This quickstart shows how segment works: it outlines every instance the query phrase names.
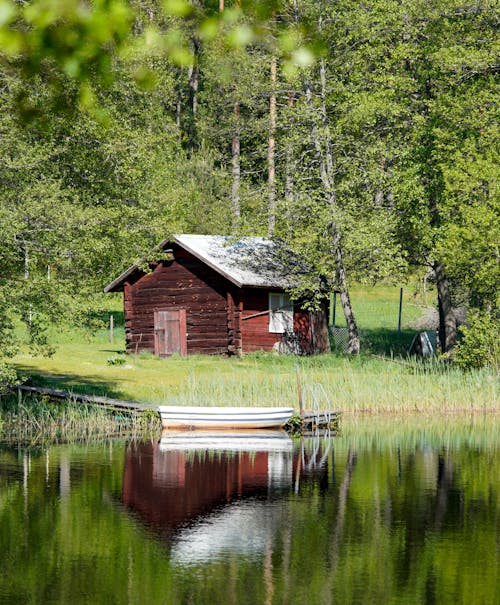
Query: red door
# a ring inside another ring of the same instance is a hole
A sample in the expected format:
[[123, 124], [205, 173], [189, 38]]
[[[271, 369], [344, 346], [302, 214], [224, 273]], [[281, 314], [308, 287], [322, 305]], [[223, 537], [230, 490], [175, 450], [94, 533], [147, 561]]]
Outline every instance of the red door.
[[177, 309], [175, 310], [159, 310], [155, 311], [154, 323], [155, 345], [155, 354], [161, 356], [168, 356], [177, 353], [183, 356], [187, 354], [186, 309]]

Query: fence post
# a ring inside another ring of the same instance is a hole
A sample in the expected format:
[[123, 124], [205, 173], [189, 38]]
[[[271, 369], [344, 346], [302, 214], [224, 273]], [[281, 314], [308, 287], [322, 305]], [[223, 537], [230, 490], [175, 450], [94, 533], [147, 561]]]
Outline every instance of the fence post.
[[401, 334], [401, 326], [402, 314], [403, 294], [403, 289], [401, 286], [400, 290], [399, 303], [398, 324], [398, 335], [400, 338]]
[[114, 341], [114, 318], [113, 314], [110, 314], [109, 321], [109, 338], [111, 343], [115, 342]]
[[297, 391], [298, 392], [299, 408], [300, 415], [302, 423], [302, 427], [303, 429], [304, 419], [304, 408], [303, 395], [301, 379], [300, 373], [300, 369], [298, 364], [296, 364]]

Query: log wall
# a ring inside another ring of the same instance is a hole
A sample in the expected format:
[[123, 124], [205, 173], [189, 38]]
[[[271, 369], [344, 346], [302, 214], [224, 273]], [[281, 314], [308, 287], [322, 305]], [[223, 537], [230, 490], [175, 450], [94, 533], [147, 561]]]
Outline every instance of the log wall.
[[136, 276], [124, 285], [124, 301], [126, 344], [127, 352], [132, 353], [144, 351], [154, 353], [154, 310], [182, 308], [186, 309], [187, 331], [187, 353], [228, 353], [227, 294], [227, 280], [184, 250], [177, 250], [174, 254], [174, 260], [158, 264], [151, 273]]
[[[148, 352], [155, 353], [154, 317], [155, 311], [180, 308], [186, 310], [187, 336], [187, 354], [238, 354], [260, 350], [271, 350], [274, 344], [281, 341], [282, 334], [269, 332], [269, 289], [238, 288], [221, 275], [179, 247], [174, 249], [173, 256], [174, 260], [158, 263], [150, 274], [133, 273], [124, 284], [124, 303], [126, 347], [128, 353]], [[310, 316], [308, 312], [296, 309], [294, 313], [294, 331], [299, 334], [303, 352], [310, 352], [311, 338]]]
[[[281, 341], [282, 334], [269, 332], [269, 291], [262, 289], [244, 289], [242, 295], [244, 303], [244, 307], [242, 313], [241, 330], [243, 347], [243, 352], [250, 352], [260, 350], [272, 350], [274, 344]], [[299, 333], [304, 350], [308, 350], [309, 344], [309, 314], [305, 311], [298, 309], [294, 309], [294, 331]]]

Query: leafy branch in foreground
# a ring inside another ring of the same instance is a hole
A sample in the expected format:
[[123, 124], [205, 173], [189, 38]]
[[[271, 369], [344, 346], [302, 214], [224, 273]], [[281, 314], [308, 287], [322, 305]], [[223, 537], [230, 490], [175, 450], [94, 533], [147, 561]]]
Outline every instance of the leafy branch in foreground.
[[[151, 0], [145, 3], [122, 0], [95, 0], [91, 3], [80, 0], [33, 0], [24, 4], [11, 0], [0, 0], [0, 64], [10, 72], [20, 74], [27, 80], [36, 75], [41, 76], [48, 84], [56, 107], [60, 112], [76, 106], [96, 111], [96, 81], [106, 86], [114, 79], [113, 66], [116, 55], [128, 59], [139, 56], [163, 56], [174, 64], [187, 67], [193, 63], [193, 55], [185, 28], [190, 28], [201, 41], [209, 42], [217, 38], [223, 40], [232, 50], [245, 48], [248, 44], [268, 38], [268, 20], [282, 9], [280, 0], [261, 2], [238, 2], [222, 11], [216, 2], [203, 4], [186, 0]], [[312, 64], [315, 53], [312, 44], [305, 45], [300, 30], [283, 18], [275, 42], [289, 70], [293, 71], [297, 66]], [[21, 115], [29, 120], [35, 110], [25, 88], [18, 94], [18, 105]], [[144, 61], [135, 71], [136, 82], [150, 88], [155, 78]], [[73, 96], [68, 96], [66, 88], [69, 81], [75, 85]]]

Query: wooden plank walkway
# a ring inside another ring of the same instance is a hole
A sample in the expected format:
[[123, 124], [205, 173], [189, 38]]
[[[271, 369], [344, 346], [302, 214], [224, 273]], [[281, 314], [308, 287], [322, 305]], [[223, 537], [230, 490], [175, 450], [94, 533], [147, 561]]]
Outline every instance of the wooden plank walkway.
[[21, 385], [17, 387], [19, 391], [46, 395], [54, 398], [67, 399], [80, 402], [87, 405], [96, 405], [110, 409], [139, 413], [152, 410], [156, 411], [158, 406], [154, 404], [143, 403], [125, 400], [114, 399], [102, 396], [92, 395], [88, 395], [57, 389]]
[[[158, 404], [121, 400], [102, 396], [92, 395], [87, 395], [59, 389], [54, 389], [43, 387], [21, 385], [17, 387], [18, 391], [45, 395], [55, 398], [71, 400], [80, 402], [85, 405], [93, 405], [119, 411], [126, 411], [130, 413], [141, 413], [152, 410], [157, 412]], [[308, 411], [304, 411], [304, 428], [308, 429], [329, 427], [338, 423], [340, 412], [329, 410], [322, 410], [318, 412]]]
[[339, 422], [340, 412], [331, 410], [321, 410], [317, 412], [311, 411], [305, 411], [303, 416], [304, 422], [304, 427], [309, 428], [321, 428], [328, 427]]

